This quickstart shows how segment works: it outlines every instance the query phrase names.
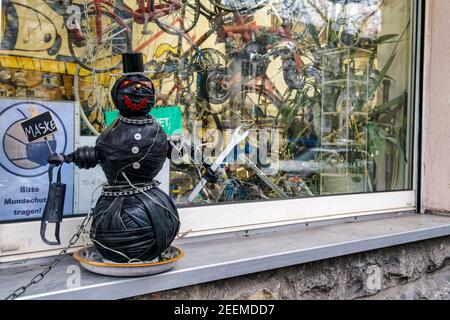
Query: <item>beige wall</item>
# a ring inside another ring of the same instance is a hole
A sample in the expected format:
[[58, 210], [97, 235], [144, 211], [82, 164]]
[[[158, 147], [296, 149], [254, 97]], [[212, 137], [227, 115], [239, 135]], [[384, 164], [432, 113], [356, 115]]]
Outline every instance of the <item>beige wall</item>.
[[424, 197], [426, 210], [450, 210], [450, 0], [428, 0], [426, 47], [425, 97], [425, 137], [424, 150], [425, 154], [424, 175]]

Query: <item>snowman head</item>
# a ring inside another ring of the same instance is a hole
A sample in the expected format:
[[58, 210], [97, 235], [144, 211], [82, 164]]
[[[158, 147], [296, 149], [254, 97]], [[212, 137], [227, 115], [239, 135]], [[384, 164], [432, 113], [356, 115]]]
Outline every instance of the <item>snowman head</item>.
[[125, 74], [116, 81], [111, 91], [112, 99], [116, 107], [120, 112], [121, 115], [128, 117], [146, 116], [153, 107], [155, 103], [155, 92], [153, 84], [151, 80], [143, 74], [144, 69], [143, 66], [142, 53], [131, 52], [123, 54], [123, 69]]

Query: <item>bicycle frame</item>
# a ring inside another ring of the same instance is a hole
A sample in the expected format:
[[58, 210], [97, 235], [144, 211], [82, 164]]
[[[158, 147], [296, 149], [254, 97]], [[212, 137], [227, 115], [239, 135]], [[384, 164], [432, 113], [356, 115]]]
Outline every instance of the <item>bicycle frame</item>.
[[167, 15], [181, 7], [180, 1], [176, 0], [170, 0], [170, 5], [164, 4], [154, 5], [154, 0], [138, 0], [138, 8], [134, 10], [125, 5], [124, 6], [118, 5], [108, 0], [94, 0], [87, 4], [95, 7], [96, 18], [97, 40], [99, 44], [103, 44], [103, 36], [104, 32], [102, 24], [102, 17], [101, 12], [106, 11], [119, 21], [121, 21], [128, 31], [131, 31], [128, 25], [128, 21], [119, 16], [112, 10], [107, 10], [103, 7], [115, 8], [120, 12], [132, 15], [132, 20], [139, 24], [145, 24], [154, 21], [155, 17], [162, 17]]
[[[182, 91], [185, 89], [181, 84], [182, 82], [178, 74], [180, 70], [177, 70], [174, 75], [175, 79], [174, 80], [174, 84], [170, 90], [166, 95], [157, 95], [156, 99], [156, 103], [157, 102], [161, 101], [163, 105], [167, 105], [168, 104], [168, 100], [175, 92], [175, 96], [177, 101], [180, 99]], [[192, 49], [196, 51], [194, 55], [192, 60], [196, 61], [195, 60], [196, 57], [205, 57], [203, 53], [199, 47], [194, 45], [189, 50], [189, 52], [192, 52]], [[185, 64], [186, 68], [190, 69], [192, 68], [194, 72], [199, 71], [194, 69], [196, 65], [193, 65], [189, 62]], [[183, 59], [187, 60], [188, 58], [188, 54], [187, 56], [186, 53], [179, 59]]]
[[[224, 26], [221, 28], [222, 36], [227, 37], [232, 37], [236, 34], [240, 34], [245, 44], [252, 41], [251, 37], [259, 31], [263, 30], [269, 32], [267, 33], [276, 34], [282, 37], [288, 41], [292, 41], [292, 31], [289, 27], [285, 26], [277, 27], [266, 27], [250, 24], [246, 24], [243, 16], [235, 16], [234, 22], [237, 24], [230, 26]], [[297, 50], [294, 57], [295, 61], [295, 69], [298, 73], [303, 67], [301, 56]]]
[[[209, 30], [196, 40], [192, 39], [188, 34], [183, 34], [182, 37], [188, 41], [191, 45], [179, 59], [188, 59], [194, 50], [195, 52], [194, 57], [197, 55], [201, 57], [205, 57], [200, 47], [207, 39], [219, 29], [222, 23], [221, 17], [219, 14], [215, 19], [214, 27]], [[164, 104], [167, 104], [168, 99], [175, 93], [177, 101], [180, 98], [183, 88], [180, 83], [181, 83], [178, 74], [175, 74], [175, 79], [174, 84], [168, 93], [168, 94], [161, 96], [157, 96], [156, 102], [160, 101]], [[139, 46], [135, 51], [142, 51], [146, 47], [152, 43], [156, 39], [152, 38], [148, 40]]]
[[96, 34], [98, 44], [103, 44], [103, 38], [104, 32], [102, 24], [102, 17], [101, 12], [107, 12], [119, 21], [123, 22], [123, 26], [127, 29], [127, 32], [130, 32], [131, 30], [121, 17], [116, 14], [113, 10], [106, 10], [104, 6], [111, 8], [116, 8], [120, 12], [124, 12], [129, 14], [133, 14], [133, 10], [129, 8], [124, 6], [120, 6], [110, 1], [106, 0], [94, 0], [88, 3], [88, 7], [94, 7], [95, 12]]
[[229, 83], [228, 83], [230, 87], [230, 91], [234, 91], [235, 88], [241, 87], [241, 91], [251, 91], [260, 94], [264, 92], [267, 96], [271, 98], [273, 102], [276, 106], [280, 106], [284, 102], [283, 96], [279, 90], [278, 90], [274, 84], [266, 74], [257, 77], [253, 79], [249, 82], [244, 82], [241, 74], [237, 74], [230, 79]]

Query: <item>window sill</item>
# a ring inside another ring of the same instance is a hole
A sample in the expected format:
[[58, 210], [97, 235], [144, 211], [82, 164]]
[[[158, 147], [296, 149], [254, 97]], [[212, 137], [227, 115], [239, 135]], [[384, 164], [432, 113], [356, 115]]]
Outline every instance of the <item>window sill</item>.
[[[134, 278], [118, 278], [96, 275], [81, 268], [81, 286], [76, 288], [68, 288], [66, 283], [69, 276], [68, 267], [72, 265], [80, 265], [71, 257], [66, 258], [37, 285], [31, 287], [20, 299], [119, 299], [196, 284], [279, 268], [314, 261], [428, 239], [450, 235], [450, 218], [438, 215], [398, 214], [387, 214], [374, 217], [340, 219], [333, 221], [294, 225], [211, 236], [199, 237], [176, 241], [175, 245], [185, 249], [186, 255], [171, 271], [153, 276]], [[25, 283], [49, 262], [50, 258], [0, 264], [0, 297], [4, 298], [13, 290]]]

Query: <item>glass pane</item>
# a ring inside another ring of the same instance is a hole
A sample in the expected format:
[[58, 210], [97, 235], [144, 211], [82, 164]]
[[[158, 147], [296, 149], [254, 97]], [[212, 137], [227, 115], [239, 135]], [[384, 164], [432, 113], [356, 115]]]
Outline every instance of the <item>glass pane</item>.
[[[47, 160], [50, 150], [69, 154], [73, 149], [76, 131], [76, 126], [74, 118], [75, 108], [73, 89], [73, 81], [76, 65], [72, 61], [67, 45], [67, 33], [63, 27], [65, 8], [59, 1], [9, 1], [1, 1], [0, 86], [0, 134], [2, 147], [0, 149], [0, 221], [35, 219], [41, 216], [46, 202], [49, 184]], [[28, 118], [47, 111], [52, 113], [58, 132], [47, 137], [47, 141], [42, 139], [29, 143], [21, 126], [21, 122]], [[64, 210], [65, 215], [73, 215], [74, 169], [71, 165], [62, 167], [62, 180], [67, 185]]]
[[[130, 50], [143, 52], [146, 72], [156, 86], [156, 107], [150, 112], [160, 123], [175, 147], [157, 179], [179, 206], [373, 192], [411, 189], [412, 109], [410, 89], [412, 0], [187, 0], [180, 3], [174, 0], [154, 0], [153, 12], [145, 0], [97, 1], [103, 5], [94, 10], [95, 1], [36, 0], [31, 7], [26, 0], [2, 0], [0, 67], [0, 115], [2, 144], [0, 159], [0, 198], [2, 205], [0, 221], [39, 217], [45, 204], [48, 183], [46, 159], [50, 149], [68, 154], [78, 146], [95, 144], [95, 139], [118, 115], [109, 93], [115, 81], [121, 74], [121, 53]], [[66, 164], [63, 170], [63, 180], [69, 186], [66, 207], [66, 214], [86, 213], [98, 194], [98, 186], [105, 181], [101, 168], [82, 170]], [[48, 142], [26, 143], [18, 125], [21, 120], [48, 109], [59, 119], [61, 128]], [[243, 138], [236, 144], [233, 137], [238, 127]]]

